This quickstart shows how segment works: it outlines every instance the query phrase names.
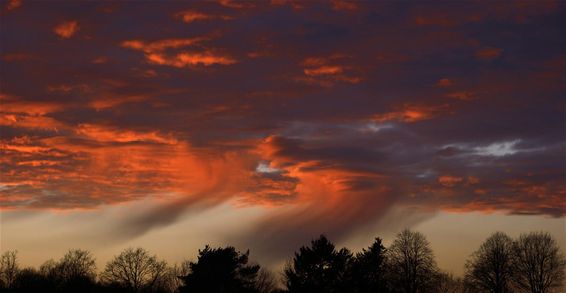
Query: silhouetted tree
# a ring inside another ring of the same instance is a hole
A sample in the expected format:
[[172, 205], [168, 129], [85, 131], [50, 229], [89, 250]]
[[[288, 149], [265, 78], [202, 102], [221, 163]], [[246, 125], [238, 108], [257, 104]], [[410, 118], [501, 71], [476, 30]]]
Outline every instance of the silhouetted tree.
[[65, 254], [55, 266], [57, 277], [60, 281], [59, 286], [63, 289], [60, 291], [73, 292], [84, 292], [93, 291], [94, 289], [96, 274], [96, 270], [95, 259], [89, 251], [77, 249], [72, 249]]
[[132, 249], [128, 248], [122, 252], [112, 260], [106, 264], [105, 269], [100, 276], [101, 280], [109, 287], [119, 287], [124, 288], [130, 292], [155, 292], [162, 291], [166, 281], [167, 269], [166, 262], [158, 260], [156, 256], [151, 256], [148, 251], [141, 248]]
[[513, 243], [513, 273], [512, 278], [518, 290], [523, 292], [540, 293], [558, 292], [562, 287], [565, 276], [566, 260], [564, 256], [560, 252], [557, 244], [550, 234], [542, 232], [533, 232], [528, 234], [523, 234]]
[[489, 237], [471, 257], [466, 264], [466, 274], [465, 279], [467, 286], [471, 287], [476, 292], [505, 293], [510, 292], [509, 287], [512, 274], [512, 248], [513, 242], [511, 238], [502, 232], [496, 232]]
[[368, 249], [364, 249], [356, 255], [353, 261], [349, 272], [352, 292], [357, 292], [364, 293], [368, 292], [376, 293], [389, 292], [389, 288], [386, 276], [388, 270], [385, 253], [386, 250], [380, 238], [376, 238], [372, 245]]
[[199, 250], [199, 254], [197, 262], [190, 262], [190, 273], [181, 277], [184, 283], [179, 290], [181, 292], [199, 292], [222, 293], [257, 292], [256, 283], [257, 276], [260, 266], [258, 265], [248, 265], [248, 261], [249, 251], [244, 254], [237, 252], [234, 247], [219, 248], [213, 249], [207, 245], [203, 250]]
[[276, 278], [272, 272], [264, 268], [261, 268], [258, 273], [255, 287], [259, 293], [270, 293], [274, 292], [278, 289], [277, 285], [277, 281]]
[[331, 293], [332, 292], [344, 292], [346, 285], [346, 273], [352, 257], [350, 251], [344, 248], [337, 251], [334, 245], [322, 234], [319, 239], [312, 241], [310, 247], [303, 246], [287, 266], [284, 271], [287, 290], [294, 293], [311, 292]]
[[1, 288], [11, 289], [13, 286], [18, 273], [19, 273], [19, 268], [17, 258], [17, 250], [7, 251], [0, 256], [0, 282]]
[[442, 272], [439, 273], [435, 291], [437, 292], [448, 293], [457, 293], [464, 292], [464, 285], [462, 279], [456, 277], [451, 274]]
[[181, 264], [176, 264], [168, 269], [168, 276], [167, 274], [168, 282], [168, 290], [171, 292], [177, 292], [177, 291], [183, 284], [183, 280], [179, 277], [188, 275], [190, 271], [190, 261], [186, 260], [185, 260], [180, 263]]
[[13, 288], [13, 292], [23, 293], [32, 292], [46, 292], [44, 293], [52, 292], [56, 292], [55, 288], [52, 282], [50, 282], [47, 276], [32, 268], [23, 268], [17, 275], [14, 281]]
[[[57, 262], [50, 260], [41, 265], [39, 272], [27, 271], [27, 278], [43, 283], [44, 288], [42, 291], [46, 292], [50, 291], [57, 292], [96, 292], [97, 287], [95, 279], [96, 277], [96, 270], [95, 261], [90, 252], [78, 249], [70, 250]], [[35, 276], [36, 273], [43, 277]]]
[[391, 279], [394, 291], [409, 293], [431, 292], [436, 284], [438, 271], [433, 254], [428, 242], [422, 233], [405, 230], [397, 234], [396, 238], [388, 250], [387, 254], [391, 268]]

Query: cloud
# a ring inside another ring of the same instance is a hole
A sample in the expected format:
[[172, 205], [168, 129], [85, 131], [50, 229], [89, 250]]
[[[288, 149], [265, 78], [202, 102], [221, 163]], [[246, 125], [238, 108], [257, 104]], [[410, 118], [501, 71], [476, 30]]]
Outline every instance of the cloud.
[[146, 53], [160, 52], [167, 49], [175, 49], [195, 45], [207, 39], [205, 38], [200, 37], [196, 38], [169, 39], [165, 39], [151, 42], [146, 42], [139, 40], [130, 40], [122, 42], [122, 47], [138, 50], [144, 51]]
[[166, 52], [166, 50], [188, 47], [198, 44], [208, 39], [203, 37], [198, 38], [180, 39], [166, 39], [147, 43], [139, 40], [131, 40], [122, 42], [122, 47], [138, 50], [145, 52], [146, 59], [149, 63], [154, 64], [170, 66], [181, 68], [186, 67], [220, 65], [229, 65], [238, 62], [233, 58], [225, 54], [221, 54], [209, 49], [198, 52], [194, 51], [180, 51], [176, 53]]
[[438, 178], [438, 182], [442, 185], [447, 187], [451, 187], [456, 185], [457, 184], [461, 183], [464, 179], [465, 178], [454, 176], [448, 175], [444, 175], [439, 177]]
[[327, 57], [310, 57], [303, 60], [301, 65], [305, 67], [303, 70], [304, 76], [295, 78], [296, 80], [310, 84], [314, 84], [326, 87], [330, 87], [339, 82], [355, 84], [359, 83], [362, 79], [360, 77], [352, 75], [353, 68], [350, 66], [339, 65], [349, 58], [349, 56], [341, 54], [333, 54]]
[[21, 113], [31, 115], [43, 115], [45, 114], [63, 110], [64, 105], [59, 103], [54, 102], [32, 101], [27, 101], [15, 96], [10, 95], [6, 94], [0, 93], [0, 102], [2, 103], [2, 107], [1, 112], [8, 113]]
[[489, 47], [479, 48], [475, 53], [475, 55], [477, 59], [486, 60], [490, 60], [498, 58], [503, 53], [503, 49], [499, 48]]
[[73, 21], [69, 21], [63, 22], [54, 27], [53, 32], [61, 38], [64, 39], [68, 39], [72, 37], [76, 34], [79, 29], [79, 26], [77, 21], [75, 20], [71, 20]]
[[454, 82], [450, 79], [446, 78], [441, 78], [443, 79], [439, 79], [435, 85], [435, 86], [440, 87], [447, 87], [452, 86]]
[[510, 141], [498, 143], [494, 143], [487, 146], [477, 147], [475, 149], [476, 153], [480, 155], [489, 156], [497, 156], [495, 157], [510, 155], [517, 153], [519, 151], [515, 147], [521, 140], [514, 140]]
[[353, 11], [358, 10], [358, 6], [357, 2], [353, 1], [339, 0], [332, 0], [331, 3], [332, 7], [334, 10], [338, 10]]
[[339, 74], [343, 72], [343, 68], [339, 66], [323, 66], [319, 67], [307, 69], [304, 69], [304, 73], [309, 76], [331, 75], [338, 74]]
[[5, 8], [5, 10], [8, 11], [14, 10], [22, 6], [22, 1], [20, 0], [10, 0], [6, 3]]
[[75, 131], [79, 135], [84, 136], [92, 140], [107, 142], [117, 142], [121, 143], [134, 142], [152, 142], [166, 144], [176, 144], [177, 140], [171, 137], [164, 136], [154, 131], [152, 132], [137, 132], [129, 130], [125, 131], [97, 125], [85, 124], [80, 124]]
[[381, 114], [377, 114], [372, 117], [372, 120], [379, 122], [395, 121], [408, 122], [416, 122], [431, 119], [439, 115], [446, 114], [448, 109], [448, 105], [444, 105], [432, 106], [408, 105], [404, 105], [402, 110], [385, 113]]
[[174, 56], [170, 56], [159, 54], [151, 54], [147, 55], [148, 62], [155, 64], [172, 66], [181, 68], [201, 65], [205, 66], [218, 65], [228, 65], [236, 63], [236, 60], [228, 56], [221, 55], [211, 52], [182, 52]]
[[184, 22], [187, 23], [191, 23], [197, 21], [212, 20], [216, 19], [225, 20], [229, 20], [233, 19], [232, 17], [223, 15], [208, 14], [194, 10], [185, 10], [175, 14], [175, 17], [180, 19]]
[[[530, 3], [468, 3], [408, 6], [395, 2], [334, 2], [351, 12], [334, 11], [332, 2], [286, 3], [225, 2], [213, 3], [203, 1], [187, 7], [181, 3], [133, 7], [136, 9], [85, 7], [73, 15], [65, 4], [55, 7], [32, 1], [2, 18], [6, 31], [1, 61], [4, 85], [0, 97], [0, 189], [2, 209], [39, 210], [83, 210], [146, 201], [152, 206], [125, 215], [115, 228], [124, 238], [136, 237], [218, 205], [251, 206], [266, 212], [247, 232], [260, 236], [257, 243], [288, 245], [302, 244], [323, 231], [342, 239], [381, 221], [397, 224], [396, 220], [384, 220], [394, 209], [410, 207], [430, 215], [439, 210], [497, 212], [562, 216], [566, 213], [563, 174], [564, 135], [563, 48], [558, 41], [564, 33], [554, 20], [565, 18], [560, 5], [538, 1]], [[20, 36], [42, 36], [41, 20], [67, 20], [75, 14], [76, 27], [57, 37], [76, 37], [79, 24], [84, 32], [84, 42], [55, 42], [50, 38]], [[503, 62], [474, 62], [476, 58]], [[395, 214], [399, 218], [423, 219]], [[224, 22], [224, 16], [236, 17]]]
[[458, 100], [465, 101], [470, 101], [475, 99], [476, 98], [476, 94], [474, 92], [462, 91], [455, 91], [457, 92], [452, 92], [445, 94], [445, 97]]
[[246, 1], [232, 0], [218, 0], [218, 3], [223, 6], [235, 9], [247, 9], [254, 8], [256, 5], [254, 3]]
[[91, 101], [88, 105], [95, 109], [100, 110], [115, 107], [127, 103], [140, 102], [148, 100], [148, 97], [144, 95], [124, 95], [124, 96], [112, 94], [108, 94], [100, 98], [96, 98]]
[[33, 56], [29, 54], [25, 53], [6, 53], [1, 56], [0, 59], [7, 62], [23, 61], [33, 59]]

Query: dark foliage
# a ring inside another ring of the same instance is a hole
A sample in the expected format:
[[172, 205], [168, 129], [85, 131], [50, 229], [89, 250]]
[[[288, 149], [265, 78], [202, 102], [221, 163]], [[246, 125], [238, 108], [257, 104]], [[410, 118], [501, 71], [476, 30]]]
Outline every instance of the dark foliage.
[[303, 246], [297, 254], [296, 252], [292, 261], [287, 267], [284, 272], [286, 280], [286, 285], [289, 292], [297, 293], [310, 292], [346, 292], [349, 286], [347, 275], [348, 268], [352, 259], [352, 253], [344, 247], [337, 252], [334, 245], [322, 234], [319, 239], [312, 241], [310, 247]]
[[388, 270], [385, 253], [386, 250], [380, 238], [376, 238], [373, 244], [368, 249], [364, 249], [356, 255], [352, 263], [349, 271], [350, 279], [350, 285], [351, 292], [368, 293], [381, 293], [390, 292], [386, 276]]
[[255, 285], [260, 267], [259, 265], [248, 265], [248, 260], [249, 252], [242, 254], [236, 251], [234, 247], [219, 248], [213, 249], [207, 246], [203, 250], [199, 250], [199, 254], [197, 262], [190, 262], [190, 271], [188, 275], [179, 277], [183, 280], [184, 285], [180, 288], [179, 292], [199, 292], [222, 293], [250, 293], [259, 292]]

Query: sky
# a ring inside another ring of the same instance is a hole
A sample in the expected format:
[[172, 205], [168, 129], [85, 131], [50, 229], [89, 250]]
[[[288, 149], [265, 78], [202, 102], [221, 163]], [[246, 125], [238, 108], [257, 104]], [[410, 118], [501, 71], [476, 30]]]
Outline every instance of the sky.
[[358, 251], [380, 236], [389, 244], [397, 232], [409, 227], [427, 234], [441, 268], [461, 275], [465, 260], [489, 234], [498, 230], [514, 235], [541, 229], [552, 234], [564, 250], [566, 246], [566, 37], [566, 4], [562, 1], [284, 1], [242, 2], [236, 1], [86, 2], [88, 1], [1, 1], [0, 38], [0, 251], [18, 248], [22, 263], [35, 266], [50, 258], [58, 258], [69, 248], [88, 248], [97, 258], [99, 267], [126, 246], [142, 246], [173, 263], [194, 256], [206, 244], [251, 249], [251, 258], [271, 267], [280, 267], [293, 251], [323, 233], [337, 243]]

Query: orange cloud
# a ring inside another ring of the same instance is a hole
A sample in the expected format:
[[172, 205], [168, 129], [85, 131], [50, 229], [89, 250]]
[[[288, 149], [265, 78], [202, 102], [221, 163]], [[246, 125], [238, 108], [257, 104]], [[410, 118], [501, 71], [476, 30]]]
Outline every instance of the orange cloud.
[[476, 59], [480, 59], [485, 60], [489, 60], [497, 58], [502, 54], [503, 50], [503, 49], [491, 47], [487, 47], [479, 49], [475, 52]]
[[11, 0], [6, 4], [5, 9], [8, 11], [10, 11], [20, 7], [22, 5], [22, 1], [20, 0]]
[[8, 62], [20, 61], [32, 59], [33, 57], [32, 55], [25, 53], [6, 53], [8, 54], [3, 54], [0, 58], [2, 60]]
[[304, 73], [309, 76], [330, 75], [343, 73], [343, 68], [340, 66], [322, 66], [320, 67], [308, 69], [304, 69]]
[[468, 186], [477, 184], [481, 181], [476, 177], [472, 176], [464, 177], [449, 175], [442, 175], [437, 178], [438, 183], [443, 186], [446, 187], [453, 187], [457, 185], [463, 185]]
[[90, 61], [94, 64], [104, 64], [108, 62], [108, 57], [104, 56], [99, 56], [101, 57], [97, 57], [91, 60], [93, 61]]
[[453, 85], [453, 81], [451, 79], [445, 78], [441, 78], [443, 79], [438, 80], [435, 86], [440, 87], [448, 87], [452, 85]]
[[117, 142], [121, 143], [136, 142], [151, 142], [165, 144], [175, 144], [178, 142], [174, 137], [161, 135], [157, 131], [147, 132], [137, 132], [129, 130], [122, 130], [98, 125], [86, 124], [80, 124], [75, 131], [78, 135], [86, 137], [92, 140], [103, 142]]
[[456, 92], [447, 93], [445, 96], [445, 97], [459, 100], [466, 101], [470, 101], [475, 99], [475, 93], [466, 91], [460, 91]]
[[109, 94], [99, 98], [97, 98], [91, 101], [88, 105], [93, 108], [99, 110], [115, 107], [127, 103], [147, 101], [148, 97], [143, 95], [128, 95], [124, 96]]
[[221, 15], [208, 14], [201, 12], [193, 10], [186, 10], [176, 13], [174, 17], [179, 18], [184, 22], [189, 23], [196, 21], [211, 20], [215, 19], [228, 20], [232, 19], [232, 17]]
[[0, 102], [2, 106], [0, 109], [0, 112], [7, 113], [24, 113], [30, 115], [42, 115], [59, 111], [60, 111], [65, 107], [61, 104], [52, 102], [26, 101], [20, 98], [13, 96], [5, 94], [0, 93]]
[[251, 8], [255, 7], [255, 4], [252, 2], [248, 1], [228, 0], [219, 0], [218, 3], [223, 6], [236, 9], [244, 9]]
[[463, 182], [464, 178], [462, 177], [448, 175], [438, 176], [438, 182], [442, 185], [446, 187], [452, 187]]
[[49, 166], [57, 165], [58, 164], [56, 161], [42, 160], [33, 160], [29, 161], [26, 161], [18, 162], [17, 165], [22, 166], [30, 166], [34, 167]]
[[209, 66], [218, 64], [221, 65], [229, 65], [238, 62], [233, 58], [223, 54], [219, 54], [211, 50], [206, 50], [202, 52], [192, 52], [186, 51], [175, 53], [164, 52], [167, 49], [176, 49], [194, 45], [208, 38], [193, 38], [189, 39], [167, 39], [148, 43], [138, 40], [133, 40], [122, 42], [122, 47], [138, 50], [145, 52], [145, 55], [148, 62], [154, 64], [171, 66], [180, 68], [200, 65]]
[[44, 129], [53, 130], [57, 130], [62, 128], [66, 126], [65, 125], [54, 119], [50, 117], [42, 116], [17, 115], [15, 114], [4, 114], [0, 113], [0, 125], [4, 126], [8, 126], [16, 128]]
[[355, 1], [337, 0], [332, 0], [331, 3], [333, 9], [335, 10], [339, 10], [354, 11], [358, 9], [358, 5]]
[[390, 112], [382, 114], [377, 114], [372, 117], [372, 120], [379, 122], [395, 121], [408, 122], [414, 122], [431, 119], [437, 116], [446, 111], [448, 105], [431, 106], [427, 106], [405, 105], [402, 110]]
[[55, 27], [54, 28], [54, 33], [58, 35], [60, 38], [67, 39], [72, 37], [79, 29], [78, 22], [74, 20], [73, 21], [69, 21], [61, 23]]
[[147, 43], [143, 41], [139, 40], [130, 40], [122, 42], [122, 47], [143, 51], [147, 53], [158, 52], [168, 49], [173, 49], [190, 46], [197, 44], [207, 39], [207, 38], [200, 37], [198, 38], [193, 38], [171, 39], [165, 39], [157, 41]]
[[300, 64], [305, 67], [303, 70], [304, 76], [295, 78], [296, 80], [310, 84], [314, 84], [326, 87], [332, 86], [337, 82], [343, 82], [355, 84], [360, 82], [361, 78], [349, 74], [345, 74], [346, 70], [351, 71], [351, 66], [345, 66], [337, 64], [340, 60], [349, 58], [350, 56], [339, 54], [334, 54], [328, 57], [311, 57], [304, 59]]
[[272, 0], [269, 2], [273, 5], [278, 6], [289, 5], [295, 10], [300, 10], [304, 8], [305, 1], [301, 2], [300, 0]]
[[183, 52], [171, 57], [164, 55], [155, 53], [147, 55], [147, 58], [150, 63], [162, 65], [167, 65], [181, 68], [184, 67], [201, 65], [205, 66], [209, 66], [218, 64], [223, 65], [228, 65], [236, 63], [236, 60], [228, 56], [218, 55], [212, 52], [206, 52], [202, 53], [194, 52]]

